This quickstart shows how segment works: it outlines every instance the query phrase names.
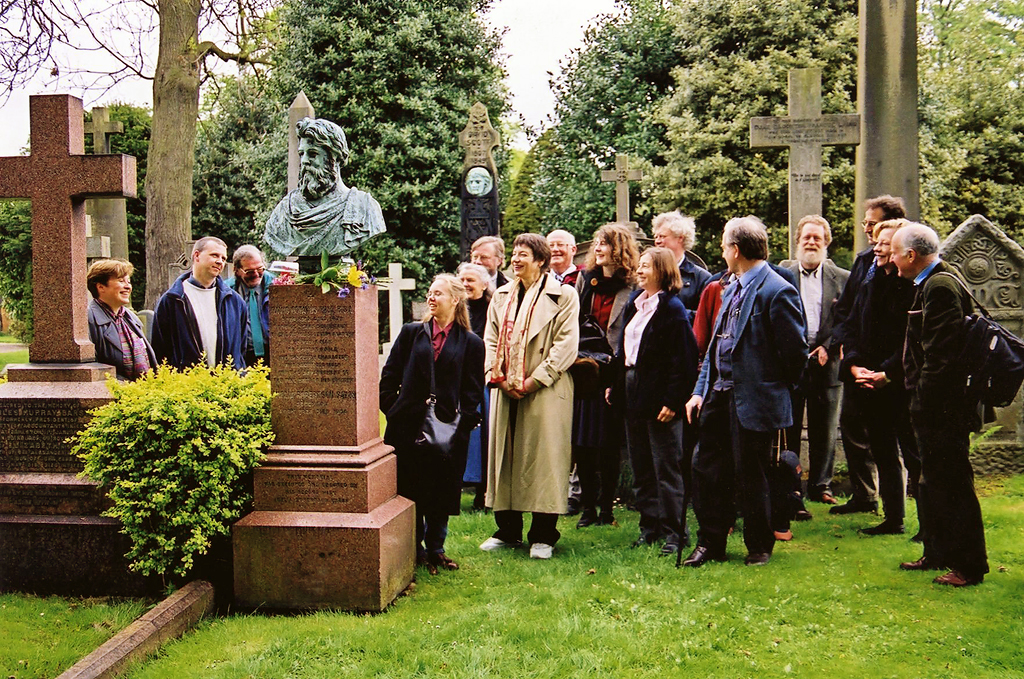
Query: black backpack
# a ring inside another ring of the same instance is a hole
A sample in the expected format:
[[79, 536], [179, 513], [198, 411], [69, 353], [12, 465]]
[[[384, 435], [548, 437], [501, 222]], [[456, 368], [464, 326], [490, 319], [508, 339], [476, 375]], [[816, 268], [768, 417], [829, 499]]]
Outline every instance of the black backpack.
[[978, 403], [992, 407], [1006, 407], [1013, 401], [1024, 380], [1024, 342], [992, 319], [989, 313], [958, 277], [941, 271], [938, 275], [946, 275], [956, 280], [967, 293], [981, 312], [965, 317], [966, 340], [960, 363], [966, 375], [966, 395], [968, 403]]

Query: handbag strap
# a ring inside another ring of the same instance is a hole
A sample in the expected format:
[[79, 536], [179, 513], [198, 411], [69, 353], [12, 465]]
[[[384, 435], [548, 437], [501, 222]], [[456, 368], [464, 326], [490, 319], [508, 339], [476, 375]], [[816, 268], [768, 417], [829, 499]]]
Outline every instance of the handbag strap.
[[[431, 354], [429, 359], [430, 385], [430, 391], [427, 404], [436, 403], [436, 394], [435, 367], [436, 359], [433, 358], [431, 329], [432, 320], [429, 320], [424, 323], [424, 328], [427, 334], [428, 343], [431, 347]], [[463, 363], [462, 361], [457, 360], [456, 382], [461, 386], [461, 379]], [[460, 402], [457, 398], [455, 408], [456, 412], [459, 410]], [[452, 331], [449, 331], [449, 340], [450, 336]], [[454, 323], [452, 329], [454, 331]]]
[[991, 315], [981, 302], [975, 297], [971, 291], [963, 282], [960, 278], [948, 272], [941, 271], [934, 274], [937, 276], [946, 276], [956, 281], [961, 288], [961, 289], [965, 291], [985, 317], [991, 319]]

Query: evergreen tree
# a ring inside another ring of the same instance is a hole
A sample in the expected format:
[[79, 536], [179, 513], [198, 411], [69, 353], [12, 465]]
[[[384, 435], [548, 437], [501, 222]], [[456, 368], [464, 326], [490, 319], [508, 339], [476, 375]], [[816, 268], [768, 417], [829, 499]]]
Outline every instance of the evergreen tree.
[[491, 0], [388, 0], [301, 2], [294, 0], [282, 9], [281, 44], [274, 57], [277, 65], [273, 75], [282, 101], [289, 103], [300, 90], [305, 92], [320, 117], [332, 120], [344, 128], [351, 150], [350, 162], [342, 171], [346, 184], [372, 193], [383, 209], [388, 232], [368, 241], [353, 256], [368, 261], [372, 270], [382, 271], [388, 261], [399, 261], [424, 291], [434, 273], [453, 270], [458, 262], [459, 225], [459, 185], [464, 154], [456, 139], [466, 123], [469, 109], [474, 102], [483, 101], [492, 120], [499, 120], [509, 108], [498, 53], [501, 37], [487, 28], [480, 16]]

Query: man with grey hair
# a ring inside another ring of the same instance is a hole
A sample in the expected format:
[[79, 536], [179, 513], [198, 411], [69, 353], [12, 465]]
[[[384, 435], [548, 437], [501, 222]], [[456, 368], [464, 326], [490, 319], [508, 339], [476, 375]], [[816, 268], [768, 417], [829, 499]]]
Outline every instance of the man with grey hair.
[[340, 168], [348, 162], [349, 149], [343, 129], [329, 120], [304, 118], [296, 124], [300, 165], [298, 187], [279, 202], [265, 225], [264, 239], [274, 259], [283, 259], [288, 256], [319, 257], [324, 250], [331, 255], [345, 254], [386, 229], [380, 205], [370, 194], [345, 185], [340, 176]]
[[234, 250], [233, 259], [234, 276], [227, 280], [227, 285], [240, 295], [246, 303], [248, 311], [248, 340], [245, 352], [247, 365], [254, 365], [258, 359], [269, 366], [270, 346], [269, 323], [269, 288], [275, 276], [266, 270], [266, 265], [261, 251], [253, 245], [243, 245]]
[[829, 222], [819, 215], [806, 215], [798, 222], [797, 259], [782, 264], [798, 278], [798, 286], [805, 314], [808, 345], [811, 349], [803, 376], [793, 394], [794, 423], [787, 431], [787, 442], [790, 449], [799, 453], [803, 416], [806, 407], [808, 444], [808, 495], [811, 500], [835, 505], [831, 489], [840, 405], [843, 389], [839, 374], [840, 355], [839, 344], [833, 341], [834, 309], [851, 273], [835, 265], [828, 257], [828, 248], [832, 240]]
[[790, 390], [800, 377], [808, 355], [800, 294], [767, 264], [768, 234], [764, 224], [754, 216], [729, 220], [722, 236], [722, 252], [729, 271], [738, 278], [723, 293], [722, 304], [694, 392], [686, 405], [687, 421], [700, 423], [700, 440], [693, 461], [694, 506], [699, 525], [698, 544], [682, 565], [697, 567], [726, 558], [726, 541], [736, 519], [736, 498], [742, 503], [744, 541], [748, 551], [746, 564], [759, 566], [768, 563], [776, 540], [772, 525], [768, 477], [773, 446], [779, 430], [791, 426], [793, 418]]
[[695, 240], [695, 223], [693, 218], [683, 215], [678, 210], [656, 215], [652, 222], [655, 246], [668, 248], [676, 259], [682, 280], [682, 286], [678, 294], [686, 310], [691, 323], [699, 302], [702, 291], [711, 277], [710, 273], [686, 257], [686, 252], [693, 247]]
[[550, 272], [560, 283], [574, 287], [580, 272], [579, 268], [574, 264], [573, 259], [578, 250], [575, 238], [570, 232], [560, 229], [556, 229], [547, 234], [546, 239], [551, 252]]
[[230, 361], [236, 369], [246, 368], [244, 350], [248, 330], [246, 303], [219, 276], [227, 260], [225, 243], [219, 238], [207, 236], [195, 241], [192, 252], [192, 270], [181, 275], [159, 299], [154, 310], [153, 346], [157, 359], [179, 369], [184, 369], [203, 362], [210, 367]]
[[474, 241], [471, 247], [471, 262], [482, 266], [487, 270], [496, 289], [506, 284], [508, 280], [501, 270], [504, 265], [505, 257], [505, 247], [504, 242], [499, 236], [483, 236]]
[[911, 223], [897, 230], [893, 237], [891, 259], [902, 277], [913, 281], [917, 291], [909, 312], [903, 359], [906, 386], [911, 395], [910, 415], [922, 463], [920, 522], [924, 553], [920, 560], [899, 564], [905, 570], [949, 569], [947, 573], [934, 578], [935, 583], [958, 587], [979, 584], [989, 570], [981, 511], [973, 483], [973, 471], [969, 458], [969, 435], [975, 424], [975, 416], [965, 397], [966, 379], [960, 359], [966, 340], [965, 317], [974, 311], [972, 301], [964, 283], [955, 269], [938, 258], [939, 240], [934, 230], [921, 224]]

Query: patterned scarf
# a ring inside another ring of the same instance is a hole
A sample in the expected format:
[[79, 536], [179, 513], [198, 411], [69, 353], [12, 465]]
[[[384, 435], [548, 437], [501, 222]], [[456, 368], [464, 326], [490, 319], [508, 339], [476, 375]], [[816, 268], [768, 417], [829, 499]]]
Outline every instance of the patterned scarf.
[[152, 368], [143, 338], [135, 333], [126, 319], [125, 307], [121, 307], [115, 312], [107, 305], [101, 301], [97, 300], [100, 306], [111, 319], [118, 333], [122, 352], [122, 360], [121, 373], [133, 381]]
[[[524, 302], [529, 301], [526, 313], [519, 313], [519, 289], [524, 286], [522, 280], [517, 279], [512, 289], [507, 296], [504, 308], [501, 313], [502, 320], [499, 329], [497, 348], [491, 370], [492, 383], [506, 382], [510, 390], [521, 390], [527, 377], [526, 370], [526, 354], [529, 330], [535, 309], [547, 281], [546, 273], [524, 294]], [[533, 293], [532, 300], [529, 299], [531, 289]]]

